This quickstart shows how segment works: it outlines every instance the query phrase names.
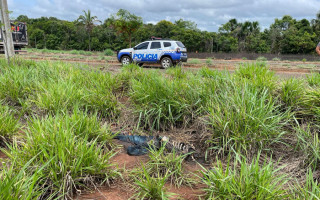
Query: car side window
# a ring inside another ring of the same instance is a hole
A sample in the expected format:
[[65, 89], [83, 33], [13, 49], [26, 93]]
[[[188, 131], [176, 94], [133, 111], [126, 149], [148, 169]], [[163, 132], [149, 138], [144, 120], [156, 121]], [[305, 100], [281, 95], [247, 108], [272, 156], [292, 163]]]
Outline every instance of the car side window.
[[171, 45], [171, 43], [169, 42], [164, 42], [164, 47], [170, 47]]
[[149, 49], [157, 49], [161, 48], [161, 46], [160, 42], [152, 42], [151, 44], [151, 48]]
[[145, 42], [135, 47], [136, 50], [143, 50], [148, 48], [149, 42]]

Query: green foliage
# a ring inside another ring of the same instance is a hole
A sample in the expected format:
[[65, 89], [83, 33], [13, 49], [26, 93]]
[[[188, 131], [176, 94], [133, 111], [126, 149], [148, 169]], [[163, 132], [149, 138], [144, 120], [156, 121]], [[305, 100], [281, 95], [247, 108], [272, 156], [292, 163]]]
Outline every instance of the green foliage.
[[320, 74], [318, 73], [312, 73], [311, 75], [307, 75], [307, 80], [310, 86], [315, 87], [313, 86], [319, 87], [320, 85]]
[[273, 61], [281, 61], [281, 59], [277, 57], [276, 57], [271, 60]]
[[149, 174], [153, 177], [165, 177], [165, 175], [170, 182], [170, 183], [178, 187], [189, 182], [188, 178], [186, 176], [183, 165], [183, 162], [187, 155], [187, 154], [183, 155], [183, 154], [179, 155], [178, 153], [173, 150], [172, 152], [166, 152], [166, 144], [165, 144], [161, 146], [159, 150], [157, 150], [154, 148], [150, 150], [149, 157], [150, 160], [148, 162], [145, 166]]
[[143, 199], [164, 200], [168, 200], [174, 195], [171, 193], [167, 193], [166, 190], [164, 186], [166, 182], [168, 174], [164, 176], [159, 175], [155, 177], [151, 176], [145, 168], [146, 167], [142, 166], [143, 173], [142, 173], [138, 176], [135, 179], [135, 184], [138, 188], [138, 192], [135, 196], [139, 199]]
[[[1, 168], [0, 175], [0, 198], [3, 200], [18, 200], [23, 199], [27, 200], [36, 199], [40, 196], [42, 192], [41, 188], [37, 187], [36, 185], [41, 179], [41, 172], [48, 163], [46, 163], [35, 171], [30, 174], [30, 168], [31, 162], [36, 158], [32, 158], [32, 159], [19, 169], [14, 169], [15, 163], [15, 158], [12, 163]], [[52, 198], [47, 198], [50, 199]]]
[[209, 58], [206, 60], [206, 64], [210, 66], [211, 64], [212, 66], [213, 62], [211, 58]]
[[[50, 116], [43, 118], [33, 118], [28, 123], [28, 127], [25, 131], [26, 137], [23, 147], [15, 143], [11, 146], [8, 154], [10, 158], [19, 158], [14, 166], [17, 170], [34, 158], [30, 163], [30, 169], [34, 171], [40, 166], [46, 165], [39, 175], [39, 180], [36, 184], [36, 187], [43, 188], [47, 195], [66, 197], [71, 197], [74, 190], [79, 189], [85, 185], [89, 186], [94, 182], [101, 182], [112, 178], [117, 175], [113, 168], [109, 160], [115, 154], [104, 147], [108, 141], [103, 138], [110, 138], [111, 133], [97, 132], [93, 130], [94, 126], [90, 124], [92, 119], [83, 120], [86, 116], [79, 117], [80, 113], [70, 116], [57, 113], [55, 117]], [[98, 145], [98, 140], [101, 140], [102, 145]], [[109, 134], [109, 136], [104, 136], [99, 134]], [[33, 173], [31, 170], [30, 175]]]
[[194, 116], [196, 116], [201, 102], [199, 93], [197, 89], [197, 85], [200, 84], [196, 78], [189, 76], [189, 81], [185, 81], [185, 78], [171, 80], [163, 77], [156, 72], [152, 72], [145, 75], [138, 80], [131, 80], [131, 89], [130, 93], [131, 99], [139, 115], [140, 125], [146, 128], [157, 129], [166, 129], [178, 124], [183, 125], [187, 125]]
[[306, 62], [307, 60], [308, 59], [304, 58], [303, 57], [302, 62]]
[[246, 57], [242, 57], [242, 60], [247, 60], [247, 58]]
[[285, 80], [283, 83], [280, 95], [282, 100], [286, 105], [286, 106], [290, 108], [297, 109], [300, 105], [301, 107], [302, 100], [302, 96], [303, 98], [304, 94], [306, 86], [304, 81], [302, 80], [296, 79], [290, 78], [292, 79]]
[[259, 88], [261, 89], [266, 88], [271, 92], [275, 89], [276, 85], [276, 77], [274, 76], [274, 72], [270, 71], [264, 62], [258, 62], [256, 63], [250, 63], [240, 64], [240, 65], [235, 72], [235, 76], [245, 81], [247, 81]]
[[261, 56], [257, 58], [256, 61], [261, 61], [259, 62], [263, 61], [267, 61], [267, 58], [266, 58], [262, 56]]
[[314, 176], [313, 175], [312, 170], [309, 169], [307, 174], [306, 177], [306, 181], [304, 184], [298, 183], [297, 184], [294, 189], [293, 192], [296, 193], [295, 199], [304, 199], [308, 200], [319, 199], [320, 195], [320, 188], [317, 180], [314, 180]]
[[11, 139], [13, 135], [15, 135], [19, 129], [20, 128], [20, 124], [18, 119], [15, 118], [14, 113], [8, 106], [4, 106], [0, 104], [0, 144], [3, 139]]
[[198, 59], [190, 59], [189, 58], [188, 63], [193, 64], [201, 64], [201, 61]]
[[202, 179], [205, 185], [204, 191], [206, 192], [205, 199], [280, 199], [284, 199], [288, 198], [288, 194], [283, 188], [287, 181], [286, 175], [279, 175], [281, 168], [275, 168], [272, 162], [265, 159], [261, 167], [259, 164], [260, 155], [259, 153], [256, 159], [255, 157], [250, 164], [245, 158], [238, 158], [232, 167], [229, 163], [225, 168], [220, 161], [211, 169], [202, 171]]
[[113, 56], [114, 54], [114, 53], [111, 49], [108, 49], [104, 50], [104, 55], [109, 56]]
[[310, 167], [315, 170], [319, 169], [320, 157], [320, 142], [318, 134], [319, 128], [320, 127], [315, 126], [311, 126], [311, 124], [309, 124], [305, 127], [300, 127], [300, 126], [296, 128], [296, 134], [298, 141], [298, 145], [299, 149], [301, 149], [304, 154], [304, 162], [303, 162], [306, 166]]
[[211, 130], [212, 135], [208, 141], [209, 145], [218, 152], [223, 154], [232, 150], [246, 153], [260, 149], [264, 149], [269, 145], [273, 143], [280, 142], [282, 137], [285, 132], [284, 127], [289, 116], [286, 112], [280, 112], [279, 107], [270, 95], [268, 89], [260, 89], [248, 83], [236, 85], [232, 82], [228, 81], [223, 88], [223, 92], [217, 93], [211, 97], [208, 107], [208, 118], [207, 122]]

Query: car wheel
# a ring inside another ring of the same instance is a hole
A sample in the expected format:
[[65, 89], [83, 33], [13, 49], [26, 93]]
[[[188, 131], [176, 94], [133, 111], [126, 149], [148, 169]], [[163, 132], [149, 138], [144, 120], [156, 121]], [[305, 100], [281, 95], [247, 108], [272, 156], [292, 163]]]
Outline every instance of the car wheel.
[[143, 63], [137, 63], [138, 66], [141, 67], [143, 66]]
[[131, 60], [129, 56], [124, 56], [121, 58], [121, 62], [123, 66], [127, 65], [131, 63]]
[[162, 58], [161, 62], [161, 66], [166, 69], [167, 68], [171, 67], [172, 65], [172, 61], [169, 57], [166, 57]]

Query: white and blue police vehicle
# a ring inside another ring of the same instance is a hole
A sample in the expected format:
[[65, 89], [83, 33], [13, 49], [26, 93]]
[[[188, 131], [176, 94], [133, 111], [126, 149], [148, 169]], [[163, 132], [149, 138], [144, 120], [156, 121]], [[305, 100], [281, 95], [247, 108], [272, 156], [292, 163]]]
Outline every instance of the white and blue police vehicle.
[[139, 44], [133, 48], [123, 49], [119, 51], [117, 56], [118, 60], [123, 65], [127, 65], [131, 63], [137, 63], [140, 67], [145, 63], [161, 63], [162, 68], [168, 68], [176, 65], [182, 62], [187, 62], [187, 50], [183, 43], [179, 41], [164, 39], [155, 39], [146, 41]]

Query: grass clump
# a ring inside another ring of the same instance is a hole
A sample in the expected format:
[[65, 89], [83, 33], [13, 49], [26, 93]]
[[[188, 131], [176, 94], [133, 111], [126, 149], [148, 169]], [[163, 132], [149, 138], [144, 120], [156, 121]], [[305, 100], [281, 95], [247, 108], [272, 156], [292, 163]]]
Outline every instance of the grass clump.
[[280, 112], [279, 107], [270, 95], [268, 89], [260, 89], [247, 83], [236, 85], [230, 82], [223, 92], [215, 93], [210, 101], [208, 107], [208, 111], [207, 122], [212, 131], [211, 132], [212, 134], [208, 140], [209, 145], [219, 153], [223, 154], [234, 150], [237, 152], [247, 153], [261, 149], [265, 149], [268, 145], [281, 141], [281, 137], [285, 134], [284, 127], [290, 116], [288, 112]]
[[315, 87], [319, 87], [320, 85], [320, 74], [318, 73], [312, 73], [311, 75], [307, 75], [307, 81], [310, 86]]
[[155, 177], [149, 174], [145, 167], [143, 165], [142, 168], [143, 172], [135, 178], [135, 184], [137, 187], [137, 194], [135, 195], [136, 199], [142, 199], [163, 200], [168, 200], [175, 194], [166, 192], [165, 185], [167, 178], [168, 174], [164, 175], [166, 176], [161, 176], [160, 174]]
[[108, 49], [104, 50], [103, 54], [106, 56], [113, 56], [114, 54], [114, 53], [111, 49]]
[[293, 191], [294, 194], [295, 192], [295, 199], [309, 199], [307, 200], [319, 199], [320, 195], [320, 186], [317, 180], [314, 180], [314, 178], [312, 170], [309, 169], [307, 174], [306, 177], [306, 182], [303, 184], [299, 183], [298, 182]]
[[170, 181], [170, 183], [178, 187], [182, 185], [183, 184], [187, 184], [191, 181], [190, 180], [184, 173], [183, 161], [184, 161], [187, 155], [188, 154], [179, 154], [173, 150], [172, 152], [166, 152], [166, 144], [164, 144], [159, 150], [155, 149], [156, 148], [151, 149], [149, 155], [149, 159], [150, 159], [146, 165], [146, 168], [149, 174], [154, 177], [167, 177], [166, 179]]
[[314, 170], [319, 169], [320, 157], [320, 142], [318, 134], [319, 130], [320, 130], [318, 126], [314, 126], [314, 125], [309, 124], [305, 127], [303, 127], [299, 126], [296, 130], [296, 134], [298, 141], [298, 146], [304, 154], [304, 160], [303, 162], [305, 166]]
[[242, 60], [249, 60], [245, 57], [242, 57]]
[[173, 68], [169, 68], [166, 70], [167, 74], [168, 74], [173, 78], [177, 78], [181, 79], [186, 78], [188, 73], [185, 71], [184, 71], [182, 67], [175, 67]]
[[[0, 171], [0, 199], [5, 200], [17, 200], [24, 199], [26, 200], [37, 199], [40, 195], [41, 197], [42, 189], [36, 186], [40, 180], [41, 176], [41, 172], [47, 164], [41, 166], [34, 172], [30, 173], [30, 163], [36, 158], [33, 158], [28, 162], [20, 169], [14, 169], [15, 164], [15, 160], [9, 165], [2, 167]], [[51, 198], [46, 198], [49, 199]]]
[[285, 175], [279, 175], [280, 168], [276, 169], [271, 161], [265, 160], [261, 167], [259, 164], [260, 154], [250, 163], [246, 159], [242, 158], [243, 159], [238, 158], [232, 167], [229, 163], [225, 168], [220, 161], [219, 163], [211, 169], [202, 171], [202, 179], [205, 185], [204, 191], [206, 192], [205, 199], [280, 199], [278, 200], [286, 199], [288, 196], [287, 192], [283, 188], [287, 181]]
[[260, 89], [262, 89], [267, 88], [271, 93], [276, 87], [276, 80], [277, 80], [273, 72], [269, 70], [265, 63], [261, 62], [257, 62], [259, 63], [249, 63], [241, 64], [235, 72], [235, 77], [238, 78], [238, 77], [244, 81], [248, 81], [253, 85]]
[[273, 61], [281, 61], [281, 59], [277, 57], [276, 57], [271, 60]]
[[266, 58], [262, 56], [261, 56], [257, 58], [256, 61], [260, 61], [259, 62], [263, 61], [267, 61], [267, 58]]
[[110, 158], [114, 155], [113, 151], [109, 150], [103, 145], [99, 145], [98, 141], [102, 137], [88, 139], [93, 136], [90, 132], [88, 126], [79, 126], [82, 122], [76, 117], [65, 115], [56, 114], [55, 117], [49, 116], [43, 119], [37, 118], [33, 118], [28, 124], [28, 128], [25, 132], [26, 136], [23, 146], [18, 146], [15, 142], [10, 148], [11, 152], [8, 153], [10, 158], [18, 158], [15, 168], [20, 169], [34, 157], [36, 158], [30, 163], [30, 169], [37, 169], [38, 166], [44, 166], [47, 162], [47, 166], [43, 168], [36, 186], [43, 189], [42, 197], [49, 196], [63, 198], [72, 198], [73, 193], [77, 190], [87, 187], [94, 186], [93, 183], [101, 183], [108, 181], [117, 176], [117, 172], [111, 167]]
[[190, 64], [201, 64], [201, 61], [198, 59], [189, 59], [188, 62]]
[[285, 104], [287, 108], [291, 108], [295, 110], [296, 110], [301, 106], [303, 95], [304, 97], [305, 91], [305, 83], [303, 80], [295, 79], [291, 79], [293, 78], [286, 80], [285, 80], [282, 85], [280, 96], [281, 96], [281, 99]]
[[70, 54], [79, 55], [80, 54], [78, 50], [74, 50], [70, 51]]
[[8, 106], [4, 106], [0, 104], [0, 145], [4, 145], [4, 142], [11, 139], [13, 135], [14, 135], [18, 132], [20, 125], [19, 120], [15, 118], [14, 113]]
[[197, 113], [201, 102], [199, 92], [196, 88], [200, 83], [190, 75], [188, 82], [186, 79], [176, 79], [172, 80], [164, 77], [156, 73], [147, 74], [139, 80], [131, 79], [131, 88], [130, 95], [133, 102], [139, 115], [140, 126], [151, 129], [164, 130], [171, 128], [174, 126], [184, 126], [188, 124]]
[[206, 64], [210, 66], [214, 63], [213, 62], [211, 58], [207, 58], [209, 59], [206, 59]]

